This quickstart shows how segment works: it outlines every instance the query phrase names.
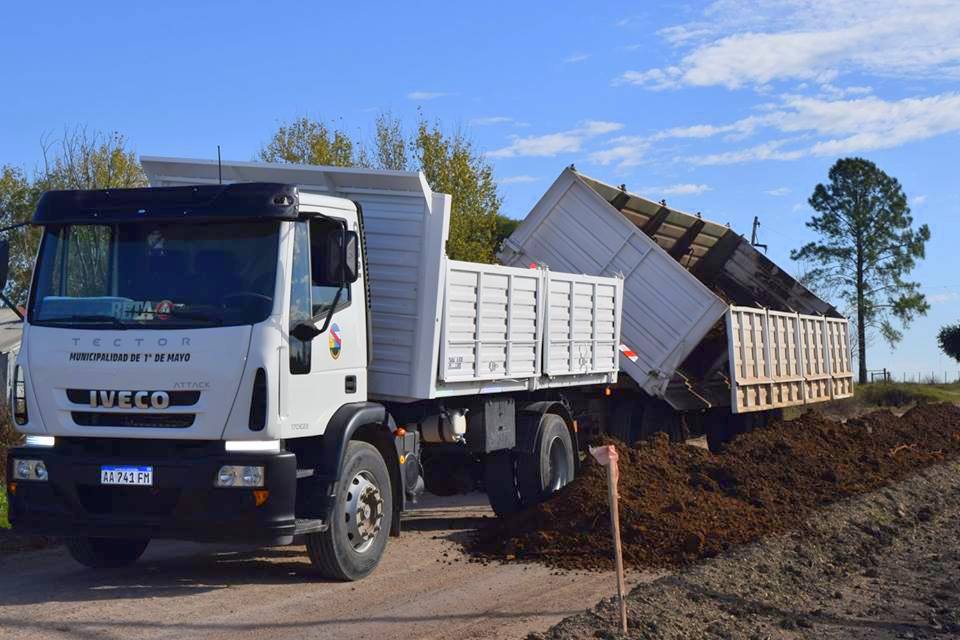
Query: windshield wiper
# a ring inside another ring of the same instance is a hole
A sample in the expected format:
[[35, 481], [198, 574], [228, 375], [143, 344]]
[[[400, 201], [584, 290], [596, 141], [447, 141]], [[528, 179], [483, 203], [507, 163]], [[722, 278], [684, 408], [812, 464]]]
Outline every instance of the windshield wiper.
[[117, 329], [128, 329], [127, 325], [114, 316], [107, 314], [87, 314], [85, 315], [75, 315], [41, 320], [41, 322], [54, 323], [87, 322], [93, 322], [106, 323]]

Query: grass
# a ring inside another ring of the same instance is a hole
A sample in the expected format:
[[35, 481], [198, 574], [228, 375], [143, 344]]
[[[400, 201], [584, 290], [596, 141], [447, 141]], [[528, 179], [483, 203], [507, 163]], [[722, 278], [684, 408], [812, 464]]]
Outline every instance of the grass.
[[942, 384], [910, 383], [902, 383], [891, 382], [887, 383], [874, 383], [863, 385], [856, 385], [855, 396], [868, 404], [884, 407], [900, 407], [912, 404], [919, 404], [935, 402], [949, 402], [956, 403], [960, 402], [960, 383]]
[[11, 527], [7, 518], [8, 506], [6, 488], [0, 483], [0, 529], [7, 529]]

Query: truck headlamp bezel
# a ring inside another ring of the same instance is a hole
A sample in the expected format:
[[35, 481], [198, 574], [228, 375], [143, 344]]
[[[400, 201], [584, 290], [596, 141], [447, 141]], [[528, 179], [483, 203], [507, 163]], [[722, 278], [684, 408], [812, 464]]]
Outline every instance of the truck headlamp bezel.
[[46, 482], [49, 478], [49, 474], [44, 461], [36, 459], [30, 459], [14, 458], [12, 461], [12, 479], [15, 481], [29, 481]]
[[265, 468], [261, 465], [222, 465], [219, 470], [216, 477], [214, 483], [217, 488], [244, 488], [248, 489], [263, 488], [264, 484]]

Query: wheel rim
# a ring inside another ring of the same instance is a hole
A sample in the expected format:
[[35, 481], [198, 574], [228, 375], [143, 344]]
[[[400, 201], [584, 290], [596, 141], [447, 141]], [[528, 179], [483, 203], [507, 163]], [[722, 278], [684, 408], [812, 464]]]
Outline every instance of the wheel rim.
[[346, 492], [345, 501], [345, 519], [347, 540], [356, 552], [362, 553], [368, 550], [373, 544], [382, 527], [384, 502], [380, 491], [373, 476], [367, 471], [360, 471], [351, 479]]
[[558, 436], [551, 441], [549, 451], [549, 469], [548, 482], [545, 488], [547, 492], [551, 493], [557, 491], [571, 481], [571, 468], [567, 453], [566, 443]]

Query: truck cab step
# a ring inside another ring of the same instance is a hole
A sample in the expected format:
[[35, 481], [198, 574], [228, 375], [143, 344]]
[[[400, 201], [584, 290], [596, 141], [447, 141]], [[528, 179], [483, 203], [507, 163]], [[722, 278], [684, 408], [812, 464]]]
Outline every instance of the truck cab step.
[[301, 535], [326, 531], [329, 525], [324, 521], [320, 519], [306, 519], [296, 518], [296, 526], [294, 535]]

